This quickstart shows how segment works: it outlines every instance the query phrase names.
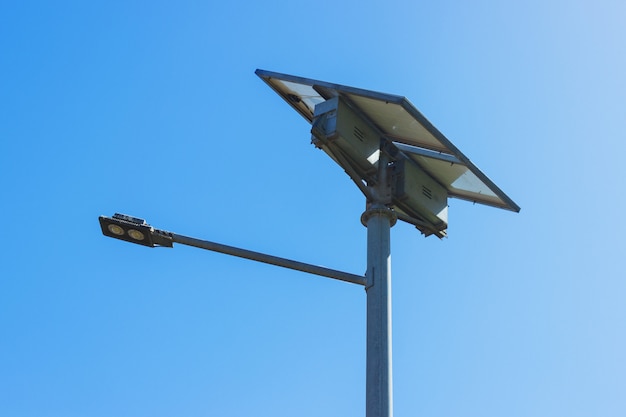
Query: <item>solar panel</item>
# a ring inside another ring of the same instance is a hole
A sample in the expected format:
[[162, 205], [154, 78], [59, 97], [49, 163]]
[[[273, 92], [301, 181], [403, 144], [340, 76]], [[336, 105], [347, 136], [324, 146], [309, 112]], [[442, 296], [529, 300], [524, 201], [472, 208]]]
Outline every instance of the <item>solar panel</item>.
[[[258, 69], [255, 73], [263, 80], [303, 117], [310, 123], [315, 124], [316, 118], [327, 108], [340, 105], [333, 102], [342, 102], [353, 112], [363, 119], [376, 134], [390, 142], [402, 154], [402, 158], [409, 160], [445, 189], [448, 196], [512, 211], [519, 212], [520, 208], [417, 110], [405, 97], [372, 91], [290, 75], [277, 73]], [[366, 149], [360, 151], [365, 152], [361, 157], [348, 155], [347, 163], [334, 158], [340, 165], [349, 164], [367, 182], [366, 163], [362, 160], [368, 158]], [[363, 139], [356, 131], [357, 139], [363, 143]]]

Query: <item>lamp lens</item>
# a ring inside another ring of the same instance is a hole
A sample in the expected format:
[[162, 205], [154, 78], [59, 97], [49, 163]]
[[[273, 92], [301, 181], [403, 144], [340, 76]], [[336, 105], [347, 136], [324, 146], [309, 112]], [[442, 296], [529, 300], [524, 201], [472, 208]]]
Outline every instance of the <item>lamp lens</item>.
[[136, 240], [144, 240], [145, 238], [144, 234], [143, 233], [139, 231], [134, 229], [130, 229], [128, 232], [128, 235], [132, 238]]
[[107, 227], [108, 230], [115, 235], [116, 235], [120, 236], [124, 234], [124, 229], [118, 225], [114, 224], [109, 224]]

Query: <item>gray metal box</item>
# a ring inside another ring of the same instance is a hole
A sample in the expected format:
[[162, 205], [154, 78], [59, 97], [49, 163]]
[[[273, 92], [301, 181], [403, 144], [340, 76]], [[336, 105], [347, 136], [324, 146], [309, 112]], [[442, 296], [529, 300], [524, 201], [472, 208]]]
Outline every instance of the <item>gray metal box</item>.
[[448, 224], [448, 212], [447, 193], [446, 189], [434, 180], [412, 161], [404, 159], [400, 159], [394, 163], [393, 197], [394, 203], [404, 212], [413, 217], [422, 218], [433, 226], [437, 230], [442, 231], [446, 229]]
[[380, 135], [372, 128], [347, 105], [337, 97], [316, 105], [314, 115], [316, 119], [322, 121], [312, 128], [313, 135], [319, 139], [328, 141], [339, 148], [351, 161], [362, 174], [375, 175], [380, 147]]

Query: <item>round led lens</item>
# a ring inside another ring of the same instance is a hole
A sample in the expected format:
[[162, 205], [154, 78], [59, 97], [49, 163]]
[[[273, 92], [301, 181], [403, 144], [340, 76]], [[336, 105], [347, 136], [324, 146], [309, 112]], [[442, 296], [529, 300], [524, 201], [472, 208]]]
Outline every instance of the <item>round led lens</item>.
[[143, 233], [139, 231], [134, 229], [130, 229], [129, 231], [128, 229], [128, 235], [132, 238], [136, 240], [144, 240], [145, 238], [144, 234]]
[[124, 229], [121, 227], [115, 224], [109, 224], [107, 227], [108, 230], [112, 233], [116, 235], [120, 236], [124, 234]]

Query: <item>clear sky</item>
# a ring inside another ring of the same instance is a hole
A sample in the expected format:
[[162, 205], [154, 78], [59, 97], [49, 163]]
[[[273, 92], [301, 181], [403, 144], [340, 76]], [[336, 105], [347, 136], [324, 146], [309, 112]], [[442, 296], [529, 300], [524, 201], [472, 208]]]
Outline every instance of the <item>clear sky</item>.
[[365, 205], [363, 196], [334, 162], [310, 144], [309, 125], [253, 74], [259, 68], [405, 96], [523, 209], [519, 214], [450, 199], [448, 239], [425, 238], [406, 223], [392, 229], [394, 410], [397, 417], [626, 416], [626, 244], [624, 155], [626, 151], [626, 3], [617, 0], [443, 1], [150, 1], [18, 1], [0, 5], [0, 212], [4, 226], [0, 246], [0, 415], [13, 417], [310, 416], [365, 416], [365, 292], [358, 286], [183, 246], [154, 250], [103, 237], [96, 218], [120, 212], [142, 217], [158, 228], [360, 274], [365, 271], [365, 229], [358, 221]]

